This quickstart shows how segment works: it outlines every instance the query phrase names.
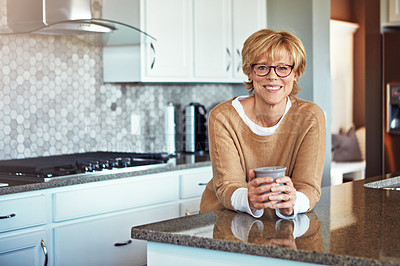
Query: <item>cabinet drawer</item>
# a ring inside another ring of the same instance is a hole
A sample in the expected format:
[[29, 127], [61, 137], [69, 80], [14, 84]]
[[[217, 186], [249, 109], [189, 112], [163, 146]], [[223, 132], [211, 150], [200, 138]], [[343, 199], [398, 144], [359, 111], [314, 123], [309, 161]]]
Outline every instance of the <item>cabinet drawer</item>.
[[54, 216], [53, 218], [55, 222], [71, 219], [99, 214], [150, 205], [160, 203], [177, 200], [178, 196], [178, 177], [167, 173], [135, 177], [117, 180], [118, 183], [105, 181], [95, 183], [91, 186], [84, 186], [73, 190], [55, 193], [53, 196], [54, 204]]
[[209, 182], [212, 177], [212, 171], [210, 166], [205, 168], [196, 168], [187, 173], [180, 174], [180, 198], [185, 199], [183, 198], [197, 197], [201, 196], [205, 188], [207, 183]]
[[200, 210], [200, 205], [201, 199], [199, 196], [198, 198], [190, 199], [180, 202], [180, 215], [181, 217], [191, 215], [199, 214]]
[[37, 196], [21, 197], [22, 198], [4, 199], [0, 200], [0, 217], [3, 219], [0, 219], [0, 232], [4, 232], [12, 230], [45, 224], [46, 220], [46, 203], [44, 195], [35, 195]]
[[146, 265], [146, 241], [131, 239], [131, 228], [140, 225], [178, 217], [178, 206], [173, 202], [154, 207], [141, 208], [130, 211], [124, 211], [113, 214], [111, 216], [98, 218], [56, 227], [54, 229], [54, 243], [55, 265], [132, 265]]

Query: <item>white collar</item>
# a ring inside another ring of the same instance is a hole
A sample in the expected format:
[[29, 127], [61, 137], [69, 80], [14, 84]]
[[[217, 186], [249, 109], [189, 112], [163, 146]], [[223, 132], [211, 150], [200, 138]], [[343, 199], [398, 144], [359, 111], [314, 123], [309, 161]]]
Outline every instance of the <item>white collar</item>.
[[243, 95], [245, 96], [239, 96], [232, 101], [232, 104], [235, 109], [238, 113], [239, 115], [242, 119], [249, 127], [255, 134], [263, 136], [270, 135], [274, 134], [281, 122], [283, 118], [286, 114], [292, 105], [291, 102], [289, 95], [287, 98], [287, 101], [285, 111], [283, 115], [277, 124], [271, 127], [264, 127], [260, 126], [255, 123], [250, 119], [248, 117], [245, 113], [242, 104], [239, 102], [251, 96], [245, 95]]

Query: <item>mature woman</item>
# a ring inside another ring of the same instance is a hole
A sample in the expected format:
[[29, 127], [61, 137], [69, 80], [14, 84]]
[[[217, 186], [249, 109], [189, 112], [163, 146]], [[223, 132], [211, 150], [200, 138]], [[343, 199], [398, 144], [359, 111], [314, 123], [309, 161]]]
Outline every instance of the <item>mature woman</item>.
[[[266, 209], [275, 209], [276, 214], [281, 218], [292, 219], [298, 213], [303, 213], [312, 209], [319, 200], [321, 191], [321, 183], [325, 154], [325, 119], [323, 111], [315, 104], [295, 97], [299, 90], [297, 80], [305, 72], [306, 57], [305, 50], [300, 40], [289, 32], [280, 32], [264, 29], [253, 34], [245, 41], [242, 53], [242, 65], [244, 73], [249, 77], [246, 86], [249, 91], [250, 96], [240, 96], [216, 106], [209, 114], [209, 134], [210, 154], [213, 171], [213, 178], [208, 184], [203, 194], [201, 204], [201, 212], [227, 208], [236, 211], [246, 212], [255, 217], [261, 217]], [[286, 176], [279, 178], [273, 183], [271, 177], [255, 178], [254, 168], [266, 166], [286, 166]]]

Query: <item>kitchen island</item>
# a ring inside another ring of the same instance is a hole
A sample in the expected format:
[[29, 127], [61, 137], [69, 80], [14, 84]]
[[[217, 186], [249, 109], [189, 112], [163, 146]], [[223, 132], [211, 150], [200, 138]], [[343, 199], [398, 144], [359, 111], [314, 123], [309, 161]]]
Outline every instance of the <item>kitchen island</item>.
[[223, 210], [205, 213], [132, 228], [132, 238], [148, 240], [148, 265], [265, 265], [270, 262], [274, 265], [294, 265], [307, 263], [327, 265], [400, 265], [400, 192], [396, 190], [389, 190], [377, 188], [370, 188], [385, 180], [398, 180], [398, 173], [345, 183], [337, 186], [323, 188], [321, 199], [312, 212], [299, 215], [294, 222], [278, 219], [275, 215], [268, 212], [260, 219], [255, 219], [246, 214]]

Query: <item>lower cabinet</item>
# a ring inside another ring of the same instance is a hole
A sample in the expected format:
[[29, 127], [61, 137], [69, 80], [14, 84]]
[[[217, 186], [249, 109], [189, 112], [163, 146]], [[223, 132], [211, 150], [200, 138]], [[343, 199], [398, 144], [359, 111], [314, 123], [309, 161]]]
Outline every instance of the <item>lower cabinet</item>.
[[36, 228], [34, 229], [18, 230], [16, 231], [5, 233], [0, 234], [0, 265], [4, 266], [21, 265], [47, 265], [48, 259], [48, 251], [46, 245], [46, 233], [45, 229], [41, 228]]
[[107, 217], [96, 217], [55, 227], [54, 230], [54, 251], [55, 265], [146, 265], [146, 241], [135, 240], [131, 239], [131, 228], [138, 225], [179, 217], [179, 208], [176, 203], [169, 203], [160, 205], [156, 207], [141, 208], [130, 211], [119, 212]]
[[200, 207], [201, 197], [207, 184], [212, 178], [212, 169], [210, 165], [206, 167], [201, 167], [193, 169], [184, 170], [179, 172], [179, 179], [180, 187], [179, 194], [180, 202], [179, 200], [180, 210], [180, 216], [184, 216], [198, 214], [200, 211]]
[[200, 200], [206, 184], [212, 177], [211, 166], [194, 168], [126, 178], [61, 187], [51, 189], [13, 194], [0, 196], [0, 266], [21, 265], [147, 265], [146, 241], [135, 240], [131, 238], [131, 227], [199, 213]]

